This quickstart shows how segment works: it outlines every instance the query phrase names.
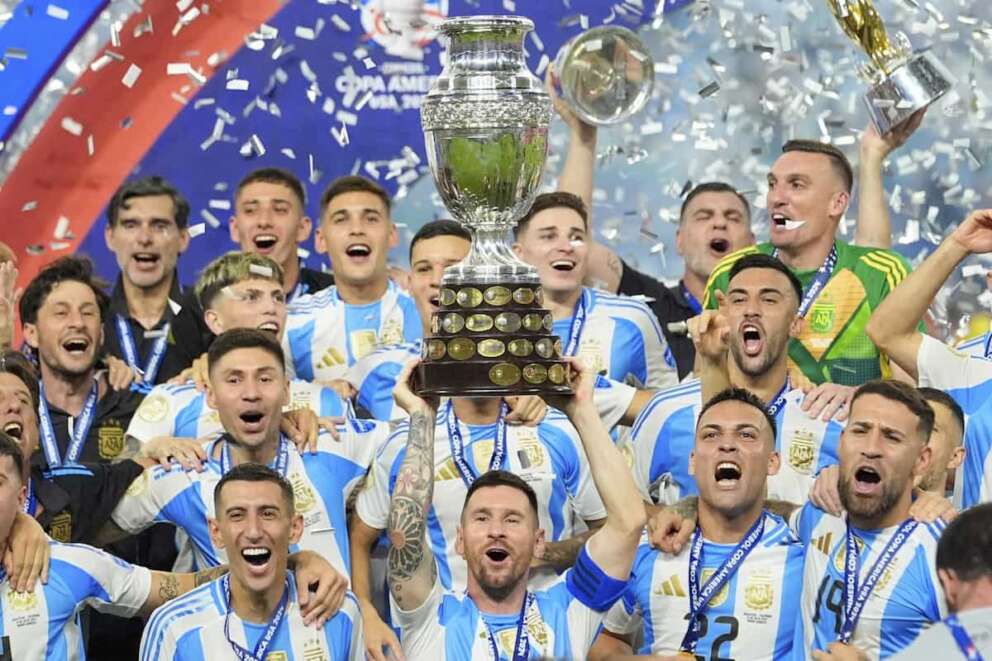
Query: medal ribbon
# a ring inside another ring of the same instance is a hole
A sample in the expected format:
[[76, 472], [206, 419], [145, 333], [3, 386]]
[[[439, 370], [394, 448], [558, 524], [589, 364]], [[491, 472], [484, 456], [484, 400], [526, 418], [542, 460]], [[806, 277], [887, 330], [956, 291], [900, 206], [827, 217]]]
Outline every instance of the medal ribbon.
[[[95, 381], [84, 403], [84, 407], [78, 419], [74, 419], [73, 431], [65, 460], [65, 464], [76, 464], [84, 446], [94, 418], [98, 396], [98, 385]], [[43, 382], [39, 381], [40, 393], [38, 411], [41, 430], [41, 443], [49, 469], [63, 466], [63, 461], [60, 455], [48, 406]]]
[[770, 404], [768, 404], [766, 410], [773, 419], [779, 411], [783, 408], [786, 402], [786, 394], [790, 389], [790, 383], [788, 377], [784, 384]]
[[947, 618], [944, 621], [963, 655], [969, 661], [983, 661], [983, 656], [978, 650], [970, 636], [967, 632], [956, 614], [952, 614]]
[[37, 497], [35, 491], [33, 482], [29, 476], [27, 484], [27, 495], [23, 507], [23, 512], [34, 518], [37, 510]]
[[230, 574], [223, 576], [222, 583], [228, 609], [225, 617], [224, 628], [225, 637], [240, 661], [261, 661], [265, 659], [267, 649], [272, 641], [285, 616], [290, 589], [289, 576], [285, 578], [284, 590], [278, 606], [268, 624], [265, 632], [256, 645], [253, 651], [248, 650], [232, 640], [229, 632], [231, 607]]
[[679, 282], [679, 287], [682, 294], [689, 306], [693, 311], [697, 315], [702, 313], [702, 305], [698, 299], [687, 289], [682, 281]]
[[680, 646], [681, 652], [694, 653], [699, 637], [699, 632], [697, 620], [700, 613], [705, 609], [712, 598], [732, 577], [762, 537], [765, 523], [765, 513], [763, 512], [730, 554], [701, 589], [699, 585], [701, 557], [704, 543], [702, 534], [698, 526], [694, 534], [690, 549], [688, 580], [690, 603], [690, 611], [689, 624]]
[[586, 323], [589, 303], [589, 292], [584, 287], [580, 296], [576, 303], [573, 313], [573, 317], [570, 330], [570, 335], [568, 343], [564, 351], [564, 355], [569, 356], [575, 356], [578, 351], [585, 323]]
[[898, 528], [870, 570], [863, 584], [859, 585], [858, 570], [860, 552], [849, 524], [845, 535], [846, 553], [844, 577], [844, 617], [839, 638], [840, 642], [847, 644], [852, 638], [865, 603], [880, 578], [919, 523], [912, 519], [906, 519]]
[[[525, 661], [529, 658], [530, 648], [529, 637], [526, 631], [526, 617], [530, 610], [535, 605], [535, 599], [534, 594], [528, 591], [525, 595], [520, 613], [518, 619], [514, 643], [512, 661]], [[486, 624], [490, 651], [493, 661], [499, 661], [500, 657], [499, 650], [495, 636], [492, 630]]]
[[986, 338], [984, 349], [984, 356], [987, 358], [992, 358], [992, 331], [989, 331]]
[[[450, 451], [452, 460], [459, 472], [466, 487], [470, 487], [478, 476], [469, 464], [465, 458], [465, 443], [458, 425], [458, 421], [453, 409], [453, 404], [449, 398], [446, 414]], [[502, 465], [506, 454], [507, 438], [507, 425], [505, 418], [508, 412], [508, 406], [504, 400], [500, 402], [499, 415], [496, 424], [493, 452], [489, 462], [488, 470], [498, 470]]]
[[147, 362], [143, 369], [139, 364], [139, 358], [131, 331], [129, 323], [120, 313], [116, 317], [116, 325], [121, 345], [128, 365], [133, 369], [137, 369], [141, 373], [145, 385], [150, 386], [155, 383], [155, 378], [163, 360], [167, 347], [167, 341], [171, 326], [168, 322], [161, 330], [162, 334], [154, 343]]
[[[274, 468], [279, 474], [285, 477], [288, 464], [288, 446], [289, 442], [284, 437], [280, 436], [280, 441], [275, 460], [275, 465], [270, 467]], [[233, 465], [230, 453], [229, 441], [222, 437], [223, 444], [221, 449], [220, 466], [221, 474], [224, 475], [230, 470]]]
[[[798, 315], [804, 318], [819, 294], [830, 278], [838, 260], [837, 248], [835, 243], [831, 249], [822, 265], [817, 271], [813, 279], [803, 293], [803, 297], [798, 310]], [[773, 257], [778, 258], [779, 254], [777, 248], [773, 253]]]

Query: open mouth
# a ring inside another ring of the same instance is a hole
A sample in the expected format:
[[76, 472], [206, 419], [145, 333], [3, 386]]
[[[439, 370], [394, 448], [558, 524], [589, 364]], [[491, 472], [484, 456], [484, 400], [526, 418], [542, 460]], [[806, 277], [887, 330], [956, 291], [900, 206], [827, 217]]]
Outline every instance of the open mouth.
[[436, 308], [440, 306], [440, 296], [436, 294], [431, 296], [428, 300], [431, 306]]
[[370, 246], [366, 244], [352, 244], [346, 248], [345, 252], [348, 257], [353, 258], [365, 258], [371, 255], [372, 250]]
[[777, 229], [792, 230], [797, 229], [805, 224], [805, 221], [793, 219], [781, 213], [774, 213], [770, 215], [773, 226]]
[[260, 251], [268, 251], [275, 247], [275, 246], [279, 238], [274, 235], [268, 234], [261, 234], [254, 237], [253, 242], [256, 248]]
[[763, 345], [761, 329], [757, 326], [753, 324], [744, 324], [741, 328], [741, 339], [745, 355], [754, 356], [760, 353]]
[[881, 477], [877, 470], [870, 466], [861, 466], [855, 471], [854, 478], [854, 485], [857, 493], [868, 495], [875, 494], [880, 489]]
[[568, 272], [574, 270], [575, 266], [575, 262], [571, 260], [566, 260], [556, 260], [550, 263], [552, 268], [559, 271]]
[[137, 253], [133, 255], [134, 260], [139, 264], [143, 266], [148, 266], [155, 265], [159, 260], [159, 256], [151, 253]]
[[492, 561], [497, 563], [501, 563], [507, 560], [510, 556], [509, 552], [501, 548], [490, 548], [485, 553], [486, 557]]
[[254, 411], [248, 411], [240, 414], [240, 419], [244, 422], [249, 425], [257, 425], [264, 418], [264, 414], [262, 412]]
[[242, 550], [241, 555], [248, 564], [255, 567], [262, 567], [267, 564], [272, 555], [270, 550], [262, 547], [250, 547]]
[[3, 427], [3, 432], [13, 438], [19, 441], [22, 437], [23, 431], [23, 425], [17, 421], [8, 421]]
[[730, 243], [727, 239], [721, 238], [715, 238], [710, 241], [709, 246], [710, 250], [715, 253], [721, 255], [725, 254], [730, 249]]
[[739, 466], [733, 462], [725, 461], [719, 463], [716, 468], [714, 475], [717, 484], [721, 486], [735, 486], [742, 476], [742, 472]]
[[280, 328], [278, 323], [274, 321], [267, 321], [257, 326], [257, 329], [274, 333], [278, 334]]
[[90, 345], [89, 341], [87, 339], [79, 338], [73, 338], [61, 343], [64, 350], [73, 355], [81, 355], [85, 353]]

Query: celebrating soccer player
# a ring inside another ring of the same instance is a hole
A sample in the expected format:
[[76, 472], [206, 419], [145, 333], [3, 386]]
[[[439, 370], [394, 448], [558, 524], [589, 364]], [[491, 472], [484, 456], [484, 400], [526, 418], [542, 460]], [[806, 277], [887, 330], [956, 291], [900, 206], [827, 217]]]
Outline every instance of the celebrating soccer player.
[[643, 628], [642, 654], [696, 654], [703, 658], [786, 659], [791, 651], [801, 588], [796, 578], [803, 567], [804, 548], [782, 519], [764, 510], [767, 477], [779, 470], [779, 456], [775, 449], [776, 422], [764, 403], [746, 390], [728, 389], [707, 402], [699, 415], [689, 469], [698, 487], [698, 524], [689, 547], [676, 554], [661, 553], [645, 542], [639, 547], [626, 597], [611, 608], [590, 659], [605, 659], [631, 652], [631, 639]]
[[428, 514], [434, 501], [434, 420], [437, 403], [423, 400], [410, 390], [408, 380], [417, 361], [409, 362], [396, 387], [396, 398], [411, 413], [407, 449], [390, 502], [388, 529], [390, 540], [388, 582], [396, 606], [404, 653], [409, 659], [446, 658], [452, 661], [486, 656], [527, 659], [530, 655], [572, 658], [584, 658], [607, 610], [624, 590], [644, 520], [643, 508], [630, 506], [638, 500], [623, 459], [600, 420], [592, 401], [594, 375], [590, 369], [578, 368], [573, 377], [574, 396], [553, 399], [550, 403], [566, 413], [580, 434], [595, 484], [602, 495], [607, 514], [606, 523], [589, 538], [566, 577], [545, 590], [531, 591], [528, 587], [529, 567], [545, 542], [545, 532], [539, 522], [537, 496], [527, 482], [512, 473], [498, 470], [483, 471], [467, 491], [457, 534], [456, 548], [468, 564], [468, 586], [465, 594], [444, 590], [438, 576], [438, 566], [427, 539]]

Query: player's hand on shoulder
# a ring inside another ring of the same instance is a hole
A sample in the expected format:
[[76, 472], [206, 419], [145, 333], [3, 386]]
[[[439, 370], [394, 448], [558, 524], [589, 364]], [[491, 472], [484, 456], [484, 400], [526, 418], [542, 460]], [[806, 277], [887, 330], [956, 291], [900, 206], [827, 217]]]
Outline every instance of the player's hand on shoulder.
[[649, 516], [647, 523], [648, 538], [651, 545], [662, 552], [673, 554], [679, 553], [687, 545], [696, 526], [695, 512], [690, 513], [683, 508], [672, 506], [658, 509]]
[[176, 461], [184, 470], [203, 471], [203, 463], [206, 459], [206, 452], [203, 445], [207, 439], [203, 438], [198, 439], [164, 436], [153, 439], [142, 445], [138, 457], [150, 458], [166, 469], [174, 467]]
[[811, 418], [819, 418], [825, 422], [834, 419], [841, 422], [848, 418], [850, 403], [856, 390], [856, 387], [835, 383], [828, 382], [814, 386], [810, 385], [804, 389], [805, 393], [801, 408]]
[[302, 407], [283, 412], [280, 427], [281, 432], [295, 444], [300, 453], [317, 452], [319, 432], [321, 427], [319, 419], [315, 412], [306, 407]]
[[818, 508], [834, 516], [841, 516], [843, 512], [843, 507], [840, 500], [838, 487], [839, 477], [839, 465], [830, 465], [820, 471], [809, 494], [810, 501]]
[[140, 383], [142, 378], [138, 371], [130, 366], [125, 362], [115, 356], [107, 355], [104, 359], [107, 369], [107, 379], [112, 390], [119, 391], [126, 390], [131, 387], [132, 383]]
[[909, 513], [912, 518], [922, 523], [933, 523], [939, 520], [950, 522], [960, 513], [948, 499], [936, 493], [918, 490], [914, 490], [914, 500], [910, 507]]
[[348, 579], [334, 568], [324, 557], [312, 551], [299, 551], [291, 556], [293, 560], [300, 608], [305, 624], [319, 629], [341, 608], [348, 586]]

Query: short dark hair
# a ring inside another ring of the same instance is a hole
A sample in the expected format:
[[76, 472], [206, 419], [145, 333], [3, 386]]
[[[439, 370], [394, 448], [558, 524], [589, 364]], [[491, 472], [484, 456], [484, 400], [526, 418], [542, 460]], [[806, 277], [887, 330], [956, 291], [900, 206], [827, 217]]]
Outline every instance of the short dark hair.
[[936, 403], [944, 406], [950, 410], [962, 433], [964, 432], [965, 426], [965, 417], [962, 409], [958, 403], [949, 395], [944, 391], [936, 388], [926, 387], [919, 387], [918, 390], [924, 400], [931, 404]]
[[187, 199], [172, 184], [162, 177], [155, 175], [133, 180], [125, 183], [115, 191], [109, 203], [107, 213], [109, 227], [114, 227], [118, 222], [120, 211], [128, 208], [128, 203], [132, 198], [156, 196], [164, 195], [170, 197], [173, 205], [173, 219], [178, 229], [185, 229], [188, 224], [190, 205]]
[[775, 270], [786, 276], [796, 295], [797, 304], [803, 300], [803, 288], [797, 276], [780, 260], [773, 256], [760, 253], [751, 253], [741, 257], [734, 262], [729, 272], [728, 285], [738, 274], [747, 269], [758, 268]]
[[39, 375], [34, 366], [24, 354], [16, 350], [9, 349], [0, 351], [0, 373], [10, 373], [24, 383], [31, 395], [33, 407], [36, 411], [40, 401]]
[[253, 183], [270, 183], [283, 185], [291, 190], [298, 198], [301, 208], [305, 208], [306, 198], [305, 189], [299, 178], [287, 169], [276, 167], [264, 167], [249, 172], [238, 184], [235, 190], [235, 200], [239, 197], [244, 188]]
[[269, 257], [255, 253], [232, 251], [215, 259], [204, 267], [194, 286], [194, 293], [204, 311], [211, 308], [217, 296], [227, 287], [251, 279], [267, 280], [282, 286], [283, 272], [281, 266]]
[[844, 183], [846, 191], [850, 193], [853, 187], [854, 178], [853, 169], [849, 161], [843, 152], [833, 145], [814, 140], [800, 139], [788, 140], [783, 146], [782, 152], [786, 153], [794, 151], [821, 154], [829, 158], [835, 171], [841, 178]]
[[346, 175], [333, 180], [322, 193], [320, 204], [320, 213], [322, 217], [333, 198], [339, 195], [354, 192], [364, 192], [377, 196], [382, 202], [388, 215], [391, 211], [392, 201], [386, 190], [372, 180], [356, 175]]
[[741, 402], [757, 409], [762, 413], [771, 430], [773, 446], [777, 437], [777, 425], [774, 418], [768, 411], [766, 403], [753, 393], [743, 388], [731, 387], [716, 394], [704, 404], [696, 420], [696, 429], [698, 430], [699, 425], [705, 413], [718, 404], [729, 401]]
[[538, 505], [536, 493], [532, 487], [520, 477], [512, 472], [501, 470], [490, 470], [479, 476], [468, 489], [463, 504], [463, 510], [475, 492], [482, 488], [489, 487], [505, 486], [523, 491], [537, 519], [538, 513]]
[[271, 332], [247, 328], [237, 328], [223, 332], [214, 339], [207, 352], [209, 369], [213, 368], [225, 355], [237, 349], [258, 348], [272, 355], [283, 369], [285, 364], [285, 354], [279, 342]]
[[110, 300], [105, 290], [107, 283], [95, 276], [93, 270], [93, 263], [86, 257], [71, 255], [62, 257], [44, 267], [27, 286], [19, 302], [19, 312], [22, 324], [36, 324], [39, 310], [43, 305], [47, 297], [58, 284], [68, 281], [76, 281], [88, 286], [93, 292], [100, 310], [101, 321], [107, 318]]
[[23, 454], [20, 445], [10, 436], [7, 433], [0, 431], [0, 457], [9, 456], [13, 462], [18, 481], [23, 480], [24, 462]]
[[214, 490], [214, 498], [215, 515], [219, 518], [221, 514], [220, 505], [221, 493], [226, 484], [236, 481], [257, 482], [271, 482], [278, 485], [289, 515], [293, 515], [295, 511], [295, 504], [293, 488], [289, 481], [277, 471], [262, 464], [251, 462], [247, 462], [236, 465], [226, 472], [217, 484]]
[[985, 503], [974, 506], [963, 511], [945, 528], [938, 542], [936, 553], [936, 568], [954, 572], [960, 581], [974, 581], [985, 577], [992, 578], [992, 503]]
[[746, 198], [735, 188], [727, 183], [714, 181], [701, 183], [692, 188], [686, 195], [680, 208], [679, 215], [679, 222], [682, 223], [687, 208], [693, 199], [699, 195], [705, 193], [730, 193], [735, 195], [745, 208], [745, 214], [750, 221], [751, 213], [750, 206]]
[[858, 399], [866, 395], [875, 394], [894, 402], [900, 403], [909, 408], [912, 413], [918, 417], [917, 431], [923, 436], [923, 442], [927, 444], [934, 425], [934, 411], [926, 400], [916, 387], [894, 379], [875, 379], [867, 382], [858, 387], [851, 399], [849, 410], [853, 410], [855, 404]]
[[453, 236], [464, 239], [471, 242], [472, 236], [468, 229], [458, 222], [448, 219], [441, 219], [428, 222], [418, 229], [410, 241], [409, 254], [409, 259], [412, 259], [413, 249], [414, 245], [420, 241], [442, 236]]
[[579, 196], [565, 191], [556, 191], [538, 195], [529, 209], [516, 225], [514, 229], [514, 237], [519, 237], [520, 233], [524, 231], [531, 220], [539, 213], [548, 209], [557, 208], [565, 208], [573, 210], [581, 217], [584, 227], [588, 228], [588, 212], [584, 203]]

